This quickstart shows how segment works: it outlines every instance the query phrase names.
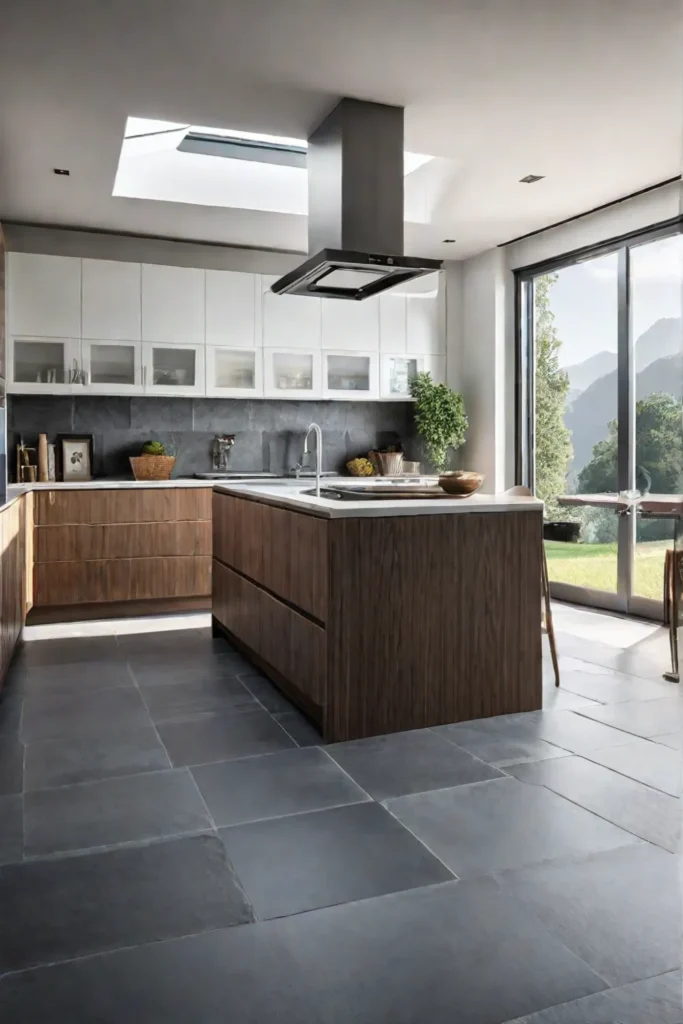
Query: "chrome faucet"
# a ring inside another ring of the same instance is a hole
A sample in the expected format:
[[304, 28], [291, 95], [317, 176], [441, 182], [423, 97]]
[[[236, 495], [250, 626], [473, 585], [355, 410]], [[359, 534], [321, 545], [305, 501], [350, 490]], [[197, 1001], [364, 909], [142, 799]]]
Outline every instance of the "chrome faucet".
[[311, 431], [315, 432], [316, 438], [316, 462], [315, 466], [316, 472], [316, 496], [320, 498], [320, 480], [322, 469], [322, 452], [323, 444], [321, 427], [315, 423], [311, 423], [306, 433], [301, 463], [297, 467], [299, 472], [308, 462], [311, 455], [308, 444]]

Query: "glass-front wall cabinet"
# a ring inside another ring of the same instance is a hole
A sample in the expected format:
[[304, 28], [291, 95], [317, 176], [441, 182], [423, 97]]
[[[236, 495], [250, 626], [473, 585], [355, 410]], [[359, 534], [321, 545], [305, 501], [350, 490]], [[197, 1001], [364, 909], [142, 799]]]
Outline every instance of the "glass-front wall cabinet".
[[124, 394], [137, 392], [142, 385], [141, 347], [139, 343], [126, 342], [83, 341], [83, 362], [84, 382], [90, 391], [112, 394], [120, 393]]
[[253, 349], [240, 350], [226, 347], [208, 346], [206, 351], [207, 359], [207, 394], [216, 396], [257, 397], [263, 394], [262, 369], [262, 353]]
[[13, 338], [9, 354], [9, 384], [19, 384], [23, 392], [55, 393], [61, 390], [69, 391], [74, 383], [79, 381], [81, 344], [78, 340], [50, 339]]
[[520, 482], [530, 485], [545, 502], [545, 544], [552, 593], [560, 598], [657, 618], [662, 616], [666, 550], [673, 546], [672, 522], [620, 513], [591, 500], [591, 496], [606, 495], [631, 499], [647, 494], [681, 494], [683, 479], [683, 333], [681, 307], [683, 288], [683, 235], [669, 227], [644, 233], [582, 259], [558, 260], [544, 268], [518, 274], [520, 321], [521, 390], [520, 401]]
[[143, 348], [143, 385], [147, 393], [186, 395], [202, 394], [205, 388], [204, 369], [204, 346], [192, 346], [145, 344]]

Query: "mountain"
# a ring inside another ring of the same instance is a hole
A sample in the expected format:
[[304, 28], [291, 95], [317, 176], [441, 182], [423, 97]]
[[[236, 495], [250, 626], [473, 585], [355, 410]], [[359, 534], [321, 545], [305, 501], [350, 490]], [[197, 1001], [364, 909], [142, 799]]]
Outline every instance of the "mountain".
[[[617, 417], [617, 371], [615, 370], [595, 381], [575, 399], [565, 416], [565, 423], [571, 431], [574, 456], [570, 471], [577, 474], [591, 459], [594, 445], [608, 436], [608, 422]], [[683, 355], [671, 355], [646, 365], [636, 376], [636, 399], [642, 399], [653, 393], [660, 392], [671, 394], [683, 400]]]
[[568, 375], [572, 392], [581, 392], [586, 390], [594, 381], [616, 369], [617, 363], [617, 353], [604, 350], [592, 356], [580, 363], [565, 368]]
[[[570, 375], [570, 389], [564, 421], [571, 431], [574, 454], [569, 473], [576, 474], [591, 460], [594, 445], [608, 436], [608, 422], [617, 417], [617, 381], [616, 354], [604, 350], [582, 362], [566, 369]], [[683, 326], [679, 318], [661, 318], [638, 337], [635, 344], [636, 398], [641, 399], [655, 392], [665, 392], [683, 399]], [[577, 379], [590, 381], [579, 394], [574, 386]], [[606, 373], [595, 375], [601, 367], [607, 367]]]

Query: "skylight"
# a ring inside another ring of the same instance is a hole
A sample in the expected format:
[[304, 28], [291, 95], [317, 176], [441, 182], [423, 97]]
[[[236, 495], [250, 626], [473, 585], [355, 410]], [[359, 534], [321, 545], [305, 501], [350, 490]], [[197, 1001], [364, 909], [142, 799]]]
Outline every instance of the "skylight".
[[[308, 214], [306, 162], [307, 140], [134, 117], [128, 117], [113, 192], [114, 196], [302, 215]], [[404, 172], [407, 177], [434, 158], [427, 155], [405, 152], [404, 157]]]

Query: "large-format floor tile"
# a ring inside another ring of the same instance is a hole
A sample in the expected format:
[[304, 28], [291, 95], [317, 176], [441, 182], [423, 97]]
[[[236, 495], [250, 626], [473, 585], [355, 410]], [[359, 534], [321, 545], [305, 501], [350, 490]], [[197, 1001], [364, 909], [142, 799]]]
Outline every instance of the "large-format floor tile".
[[23, 787], [24, 761], [24, 746], [22, 742], [12, 737], [6, 737], [0, 736], [0, 795], [20, 793]]
[[45, 665], [58, 666], [83, 662], [122, 661], [123, 656], [114, 636], [99, 636], [97, 637], [79, 637], [33, 641], [22, 644], [15, 658], [16, 667]]
[[15, 863], [21, 860], [23, 855], [23, 803], [21, 795], [0, 796], [0, 865]]
[[621, 985], [679, 968], [681, 943], [681, 896], [678, 862], [675, 856], [649, 844], [643, 843], [584, 858], [566, 859], [504, 873], [501, 880], [504, 888], [533, 910], [561, 940], [611, 985]]
[[485, 1024], [497, 1024], [514, 1016], [604, 989], [605, 983], [549, 933], [533, 915], [506, 899], [490, 884], [475, 882], [437, 886], [274, 921], [275, 930], [296, 959], [315, 994], [310, 1020], [327, 1024]]
[[186, 720], [160, 724], [158, 728], [162, 740], [175, 766], [205, 764], [211, 762], [274, 752], [294, 747], [294, 742], [265, 711], [250, 711], [246, 710], [226, 715], [209, 715]]
[[672, 749], [680, 751], [683, 749], [683, 731], [677, 731], [675, 732], [668, 733], [661, 735], [657, 735], [650, 737], [652, 741], [669, 747]]
[[438, 727], [435, 731], [453, 743], [485, 762], [500, 767], [518, 763], [567, 756], [567, 751], [532, 735], [523, 728], [512, 728], [506, 718], [493, 718]]
[[212, 823], [189, 772], [182, 770], [165, 771], [109, 779], [56, 789], [40, 790], [25, 794], [25, 851], [27, 857], [152, 839], [211, 829]]
[[625, 746], [614, 747], [592, 751], [586, 754], [589, 759], [670, 795], [677, 797], [681, 796], [683, 765], [680, 752], [660, 743], [647, 740], [636, 739]]
[[26, 749], [25, 788], [31, 790], [68, 785], [119, 776], [170, 768], [170, 761], [153, 727], [148, 726], [122, 732], [106, 733], [60, 740], [39, 741], [28, 744]]
[[594, 708], [590, 707], [571, 711], [548, 711], [509, 716], [513, 721], [511, 728], [515, 727], [525, 734], [558, 746], [574, 753], [583, 753], [589, 750], [605, 747], [620, 745], [630, 742], [630, 738], [627, 733], [592, 720], [586, 716], [604, 707]]
[[19, 738], [23, 704], [23, 699], [14, 686], [13, 688], [4, 687], [0, 694], [0, 738], [10, 737]]
[[557, 760], [514, 766], [509, 770], [515, 777], [527, 783], [544, 786], [634, 835], [674, 852], [678, 849], [680, 835], [681, 809], [679, 800], [577, 755]]
[[123, 732], [151, 724], [143, 701], [136, 688], [105, 689], [99, 692], [36, 696], [25, 698], [22, 722], [22, 737], [27, 742], [46, 739], [60, 739], [116, 731]]
[[26, 696], [50, 696], [60, 694], [80, 694], [121, 687], [134, 687], [134, 679], [125, 661], [98, 660], [77, 662], [72, 664], [54, 664], [19, 667], [14, 671], [13, 683]]
[[605, 644], [556, 629], [556, 640], [561, 654], [620, 672], [624, 674], [637, 676], [649, 680], [660, 680], [663, 669], [662, 659], [657, 655], [651, 657], [634, 651]]
[[616, 703], [637, 700], [661, 699], [671, 696], [671, 684], [661, 679], [645, 679], [630, 675], [577, 659], [561, 659], [561, 687], [581, 696], [590, 698], [599, 703]]
[[369, 797], [320, 748], [312, 747], [200, 766], [193, 769], [193, 774], [216, 825], [227, 826], [365, 801]]
[[681, 1024], [683, 1018], [682, 978], [679, 971], [611, 989], [523, 1017], [508, 1024]]
[[0, 1018], [22, 1024], [127, 1024], [275, 1024], [332, 1024], [327, 1017], [315, 1016], [307, 980], [285, 945], [268, 924], [225, 929], [150, 944], [55, 966], [23, 972], [0, 979]]
[[573, 692], [563, 686], [558, 687], [554, 685], [554, 678], [550, 682], [544, 681], [542, 696], [542, 706], [543, 710], [571, 710], [580, 707], [591, 706], [599, 702], [592, 699]]
[[269, 713], [282, 713], [294, 711], [293, 703], [263, 675], [250, 668], [249, 671], [240, 675], [240, 680]]
[[320, 746], [324, 743], [321, 733], [302, 713], [294, 709], [288, 712], [275, 713], [273, 716], [278, 723], [296, 743], [300, 747]]
[[503, 776], [500, 772], [453, 745], [440, 735], [429, 730], [419, 730], [330, 745], [326, 750], [375, 800], [457, 786]]
[[200, 714], [227, 713], [234, 709], [243, 709], [251, 704], [255, 708], [259, 707], [254, 698], [235, 676], [200, 679], [187, 682], [149, 684], [139, 686], [153, 722], [158, 723]]
[[[635, 837], [544, 788], [522, 784], [511, 777], [470, 786], [410, 796], [387, 801], [387, 807], [459, 877], [471, 877], [515, 866], [540, 862], [572, 853], [583, 854], [636, 842]], [[559, 764], [560, 760], [539, 763]]]
[[200, 836], [94, 854], [26, 863], [4, 868], [0, 875], [0, 973], [58, 961], [102, 951], [244, 923], [253, 917], [225, 856], [224, 846], [215, 836]]
[[676, 694], [666, 699], [623, 703], [593, 708], [582, 709], [580, 713], [593, 720], [642, 737], [654, 736], [678, 729], [683, 729], [683, 700]]
[[267, 919], [449, 880], [453, 875], [385, 810], [373, 801], [344, 807], [281, 818], [219, 830], [229, 856], [260, 919]]

